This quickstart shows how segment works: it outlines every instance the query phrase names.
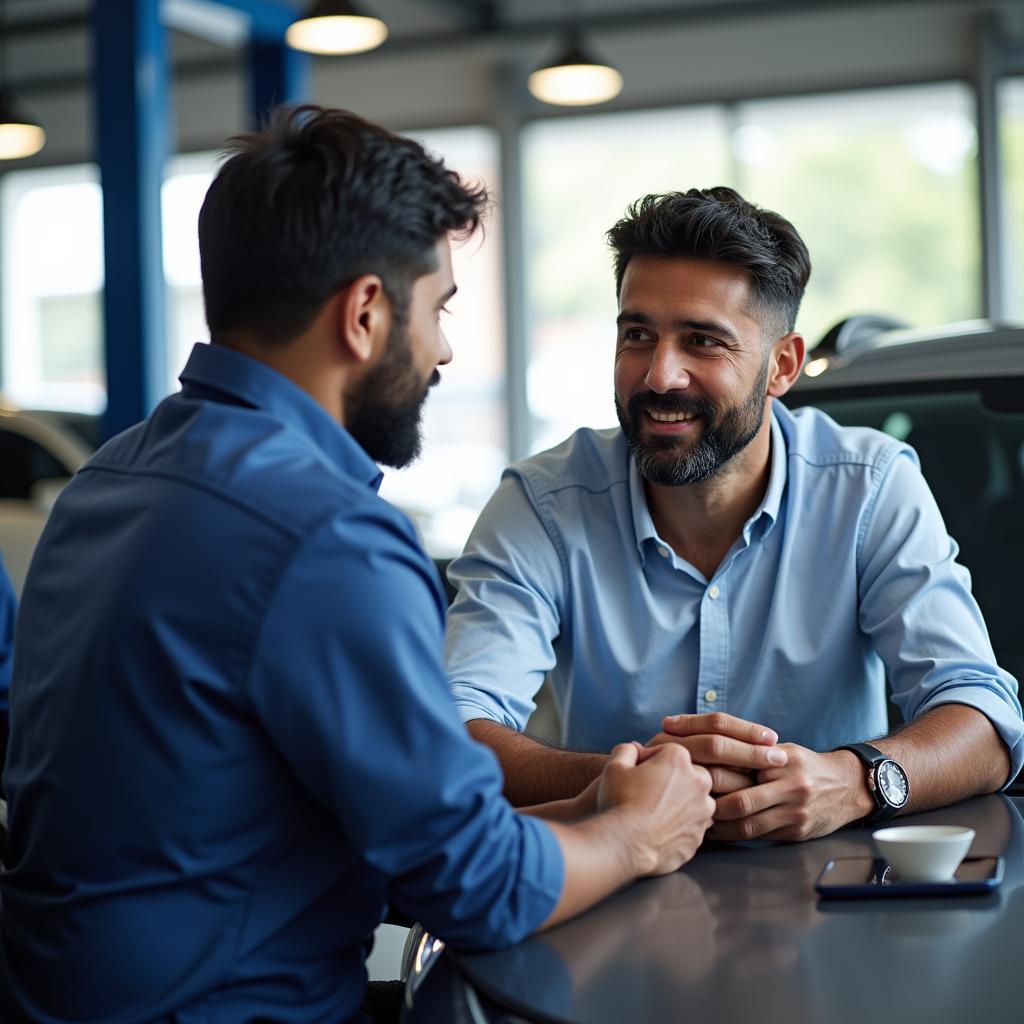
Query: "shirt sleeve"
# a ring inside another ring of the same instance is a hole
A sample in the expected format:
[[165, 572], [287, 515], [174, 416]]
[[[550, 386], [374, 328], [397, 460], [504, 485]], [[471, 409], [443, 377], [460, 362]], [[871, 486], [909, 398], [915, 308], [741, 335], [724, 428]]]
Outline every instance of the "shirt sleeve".
[[554, 643], [561, 630], [564, 584], [563, 564], [553, 540], [516, 473], [508, 470], [470, 535], [465, 552], [448, 567], [449, 579], [459, 592], [449, 614], [445, 643], [445, 662], [455, 702], [463, 720], [488, 719], [521, 732], [535, 708], [534, 698], [556, 660]]
[[388, 878], [393, 904], [453, 945], [492, 947], [517, 942], [537, 928], [551, 913], [562, 891], [563, 865], [559, 844], [545, 822], [515, 813], [501, 794], [503, 778], [493, 753], [471, 740], [454, 709], [440, 660], [445, 602], [431, 564], [415, 542], [410, 524], [370, 511], [362, 518], [349, 514], [331, 521], [305, 542], [285, 572], [263, 622], [250, 673], [250, 694], [255, 710], [278, 749], [311, 796], [334, 811], [355, 853]]
[[982, 614], [971, 592], [969, 571], [955, 561], [959, 547], [947, 534], [941, 514], [912, 453], [906, 449], [894, 457], [880, 483], [872, 507], [868, 510], [858, 548], [860, 575], [860, 624], [886, 665], [895, 700], [907, 722], [942, 703], [958, 703], [976, 708], [991, 721], [1010, 751], [1012, 780], [1024, 763], [1023, 728], [1015, 678], [998, 667]]

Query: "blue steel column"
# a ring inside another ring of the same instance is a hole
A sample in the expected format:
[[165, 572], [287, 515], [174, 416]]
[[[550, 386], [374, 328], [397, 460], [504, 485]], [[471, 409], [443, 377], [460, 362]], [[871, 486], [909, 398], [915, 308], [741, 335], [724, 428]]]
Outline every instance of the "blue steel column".
[[282, 37], [274, 38], [255, 36], [249, 43], [248, 61], [249, 77], [249, 108], [253, 126], [258, 126], [272, 107], [282, 103], [300, 102], [309, 96], [309, 56], [288, 46]]
[[104, 313], [108, 404], [104, 421], [104, 435], [109, 437], [145, 417], [165, 391], [166, 343], [165, 290], [162, 261], [161, 188], [171, 129], [166, 30], [160, 21], [160, 0], [97, 0], [94, 10], [94, 65], [98, 154], [103, 195], [105, 260]]

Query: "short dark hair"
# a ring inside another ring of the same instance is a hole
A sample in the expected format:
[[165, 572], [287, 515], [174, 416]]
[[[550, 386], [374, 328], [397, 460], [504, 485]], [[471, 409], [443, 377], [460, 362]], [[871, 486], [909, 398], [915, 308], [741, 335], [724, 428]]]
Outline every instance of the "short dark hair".
[[749, 203], [730, 187], [719, 187], [645, 196], [628, 207], [626, 215], [607, 232], [607, 239], [614, 253], [616, 291], [619, 295], [626, 267], [633, 256], [687, 257], [724, 263], [747, 271], [752, 279], [753, 304], [763, 324], [777, 328], [780, 335], [793, 330], [801, 300], [812, 268], [806, 246], [791, 223], [779, 215]]
[[236, 136], [227, 143], [228, 157], [208, 190], [198, 220], [205, 315], [213, 342], [241, 333], [267, 346], [286, 343], [307, 327], [323, 304], [334, 294], [365, 273], [378, 274], [399, 319], [406, 315], [410, 289], [416, 278], [437, 269], [435, 246], [447, 233], [470, 234], [477, 228], [489, 199], [485, 187], [467, 184], [414, 140], [402, 137], [344, 110], [305, 105], [278, 107], [260, 131]]

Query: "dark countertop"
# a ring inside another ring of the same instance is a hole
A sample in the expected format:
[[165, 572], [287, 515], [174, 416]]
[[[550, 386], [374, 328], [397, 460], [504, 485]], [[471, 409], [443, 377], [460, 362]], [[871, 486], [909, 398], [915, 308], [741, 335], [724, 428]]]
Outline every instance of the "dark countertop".
[[941, 823], [969, 825], [978, 832], [969, 856], [1002, 855], [1006, 862], [1005, 880], [997, 893], [974, 896], [887, 898], [855, 901], [819, 900], [813, 886], [827, 859], [872, 854], [871, 829], [859, 827], [803, 844], [709, 845], [678, 873], [640, 882], [578, 918], [506, 951], [484, 954], [447, 953], [471, 983], [500, 1004], [538, 1019], [592, 1024], [629, 1021], [692, 1021], [709, 1024], [755, 1021], [759, 1024], [864, 1024], [868, 1021], [921, 1022], [964, 1021], [983, 1024], [1024, 1020], [1024, 887], [1024, 799], [993, 795], [898, 820], [899, 824]]

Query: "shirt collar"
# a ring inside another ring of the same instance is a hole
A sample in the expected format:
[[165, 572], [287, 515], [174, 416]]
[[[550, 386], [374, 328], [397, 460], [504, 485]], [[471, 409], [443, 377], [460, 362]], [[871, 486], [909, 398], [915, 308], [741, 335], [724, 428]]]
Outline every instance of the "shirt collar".
[[[770, 425], [770, 465], [769, 480], [763, 500], [744, 526], [743, 535], [746, 542], [750, 542], [753, 529], [763, 516], [765, 521], [764, 534], [770, 530], [778, 518], [787, 479], [787, 452], [785, 438], [777, 416], [774, 414], [774, 402]], [[629, 492], [636, 541], [642, 564], [645, 559], [645, 547], [648, 542], [664, 543], [659, 538], [648, 507], [642, 480], [633, 457], [628, 454]]]
[[[287, 377], [258, 360], [225, 346], [197, 342], [179, 378], [186, 397], [213, 397], [217, 400], [233, 399], [268, 412], [305, 435], [325, 453], [329, 459], [348, 475], [377, 490], [384, 476], [379, 468], [349, 433], [338, 423], [307, 393]], [[218, 392], [220, 396], [209, 396], [210, 391]]]

